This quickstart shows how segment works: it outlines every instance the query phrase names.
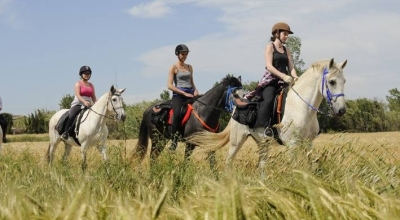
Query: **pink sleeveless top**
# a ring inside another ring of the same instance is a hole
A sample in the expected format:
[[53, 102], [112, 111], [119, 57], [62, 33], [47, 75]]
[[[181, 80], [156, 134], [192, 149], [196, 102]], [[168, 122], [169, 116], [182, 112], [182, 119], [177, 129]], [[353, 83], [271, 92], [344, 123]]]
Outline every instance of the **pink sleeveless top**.
[[80, 82], [80, 95], [83, 96], [92, 97], [93, 95], [93, 87], [91, 83], [89, 83], [89, 86], [86, 85], [82, 82]]

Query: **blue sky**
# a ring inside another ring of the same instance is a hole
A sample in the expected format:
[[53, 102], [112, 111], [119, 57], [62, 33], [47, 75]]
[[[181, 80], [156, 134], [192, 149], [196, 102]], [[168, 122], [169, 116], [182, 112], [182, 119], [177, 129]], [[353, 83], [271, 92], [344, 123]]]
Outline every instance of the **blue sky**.
[[176, 44], [185, 43], [192, 50], [186, 62], [194, 66], [194, 79], [200, 93], [204, 93], [228, 73], [241, 76], [245, 82], [256, 81], [262, 76], [264, 67], [264, 49], [269, 39], [271, 26], [278, 21], [284, 21], [290, 24], [293, 31], [302, 41], [301, 57], [305, 62], [307, 68], [312, 62], [322, 59], [333, 58], [340, 63], [347, 58], [348, 62], [345, 72], [347, 81], [345, 91], [347, 99], [367, 98], [385, 100], [390, 89], [399, 88], [400, 78], [397, 73], [398, 55], [400, 48], [400, 30], [397, 26], [400, 22], [400, 3], [392, 0], [371, 1], [365, 0], [343, 0], [339, 1], [319, 0], [158, 0], [109, 1], [103, 0], [68, 1], [53, 0], [0, 0], [0, 70], [1, 74], [0, 92], [3, 102], [3, 112], [28, 115], [37, 109], [58, 110], [61, 98], [66, 94], [73, 94], [74, 83], [79, 79], [78, 70], [83, 65], [89, 65], [93, 71], [92, 82], [95, 86], [98, 98], [107, 91], [112, 84], [125, 89], [124, 100], [129, 104], [144, 100], [154, 100], [165, 89], [169, 67], [177, 60], [173, 52]]

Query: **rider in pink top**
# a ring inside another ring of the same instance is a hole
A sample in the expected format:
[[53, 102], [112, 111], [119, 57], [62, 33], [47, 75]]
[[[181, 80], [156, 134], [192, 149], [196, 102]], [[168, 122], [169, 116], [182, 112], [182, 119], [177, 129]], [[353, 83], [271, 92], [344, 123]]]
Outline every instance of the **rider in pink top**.
[[82, 107], [82, 106], [89, 107], [95, 102], [97, 101], [95, 94], [95, 90], [93, 84], [89, 82], [92, 72], [90, 66], [82, 66], [80, 69], [79, 74], [81, 78], [75, 85], [74, 92], [75, 90], [75, 95], [74, 99], [71, 104], [71, 108], [69, 114], [68, 120], [65, 126], [66, 130], [61, 137], [63, 140], [67, 140], [69, 136], [71, 130], [71, 126], [73, 123], [76, 117], [79, 113]]

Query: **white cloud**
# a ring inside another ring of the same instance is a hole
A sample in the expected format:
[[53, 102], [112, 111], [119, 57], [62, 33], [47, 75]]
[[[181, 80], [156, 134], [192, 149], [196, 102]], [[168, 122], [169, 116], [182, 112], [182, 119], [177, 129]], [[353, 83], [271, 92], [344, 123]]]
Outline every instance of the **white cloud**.
[[[398, 87], [400, 79], [397, 75], [396, 60], [398, 60], [396, 52], [400, 50], [400, 29], [395, 28], [400, 21], [400, 14], [373, 7], [360, 9], [358, 4], [364, 4], [361, 0], [331, 1], [307, 0], [303, 1], [287, 0], [276, 1], [256, 0], [225, 0], [215, 1], [211, 0], [185, 1], [174, 1], [165, 1], [165, 4], [178, 4], [191, 2], [194, 6], [220, 9], [224, 13], [217, 19], [226, 26], [218, 33], [211, 33], [205, 36], [201, 36], [197, 39], [186, 42], [191, 50], [188, 60], [194, 67], [196, 73], [195, 78], [197, 82], [205, 83], [203, 75], [222, 74], [230, 73], [245, 75], [244, 81], [254, 81], [259, 79], [263, 73], [264, 63], [264, 49], [269, 40], [271, 26], [278, 21], [285, 21], [290, 24], [295, 34], [302, 39], [302, 52], [301, 57], [305, 62], [307, 67], [313, 62], [321, 59], [334, 58], [338, 63], [348, 59], [348, 64], [345, 71], [347, 77], [346, 92], [347, 97], [352, 99], [360, 97], [385, 97], [390, 89]], [[171, 55], [174, 45], [169, 45], [149, 51], [137, 58], [147, 66], [140, 72], [148, 77], [161, 76], [166, 77], [167, 68], [177, 59]], [[393, 3], [389, 0], [378, 3], [385, 4], [390, 9]]]
[[161, 1], [152, 1], [154, 2], [147, 3], [143, 3], [135, 6], [129, 9], [129, 14], [135, 17], [152, 18], [159, 18], [164, 16], [167, 14], [171, 13], [171, 9], [168, 5]]

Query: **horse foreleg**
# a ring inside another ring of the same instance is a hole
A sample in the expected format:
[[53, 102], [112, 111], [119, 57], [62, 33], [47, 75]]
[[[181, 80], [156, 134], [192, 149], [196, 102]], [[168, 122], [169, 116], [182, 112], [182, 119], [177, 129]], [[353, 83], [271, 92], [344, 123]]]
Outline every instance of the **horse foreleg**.
[[63, 157], [63, 163], [66, 163], [71, 151], [72, 147], [72, 146], [66, 143], [65, 144], [65, 149]]
[[268, 154], [269, 147], [270, 143], [272, 140], [265, 140], [265, 142], [258, 144], [259, 150], [258, 148], [259, 155], [258, 168], [260, 172], [261, 178], [261, 179], [265, 179], [266, 178], [265, 173], [265, 167], [267, 162]]
[[150, 157], [151, 160], [154, 161], [157, 159], [165, 147], [166, 141], [159, 139], [154, 139], [153, 141], [152, 139], [152, 144], [151, 148]]
[[105, 145], [103, 143], [102, 145], [98, 145], [97, 148], [100, 153], [102, 156], [104, 162], [106, 162], [108, 158], [107, 157], [107, 150]]
[[54, 154], [57, 148], [58, 144], [58, 142], [54, 143], [50, 142], [49, 145], [46, 155], [47, 162], [51, 165], [52, 163], [54, 158]]
[[189, 160], [189, 159], [193, 152], [196, 146], [190, 143], [186, 143], [185, 153], [184, 156], [185, 160]]
[[81, 167], [83, 172], [85, 172], [85, 171], [87, 168], [87, 147], [83, 145], [81, 145], [81, 149], [82, 161]]

